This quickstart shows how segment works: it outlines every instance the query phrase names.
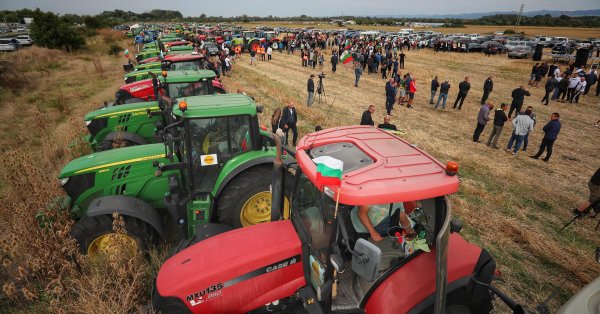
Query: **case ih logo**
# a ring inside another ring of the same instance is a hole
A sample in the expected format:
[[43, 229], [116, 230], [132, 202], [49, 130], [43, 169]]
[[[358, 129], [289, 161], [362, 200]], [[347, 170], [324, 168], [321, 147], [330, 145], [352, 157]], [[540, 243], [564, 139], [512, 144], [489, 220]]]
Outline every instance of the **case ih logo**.
[[201, 304], [219, 296], [221, 296], [222, 292], [223, 291], [219, 291], [223, 288], [223, 283], [217, 283], [219, 284], [213, 285], [195, 293], [187, 296], [186, 299], [192, 307]]

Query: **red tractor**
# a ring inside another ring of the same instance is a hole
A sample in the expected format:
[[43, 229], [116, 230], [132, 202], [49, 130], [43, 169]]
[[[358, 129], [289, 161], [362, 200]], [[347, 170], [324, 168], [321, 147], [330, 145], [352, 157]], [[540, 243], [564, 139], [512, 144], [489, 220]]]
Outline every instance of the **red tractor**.
[[[298, 161], [284, 166], [279, 158], [274, 164], [272, 222], [234, 230], [215, 224], [203, 225], [193, 238], [181, 243], [162, 266], [156, 278], [152, 301], [154, 309], [166, 313], [201, 313], [292, 312], [303, 307], [310, 313], [479, 313], [486, 313], [492, 310], [492, 296], [485, 285], [490, 283], [496, 269], [494, 259], [483, 249], [468, 243], [457, 233], [460, 224], [450, 221], [451, 209], [447, 196], [458, 191], [458, 164], [450, 163], [446, 166], [413, 145], [391, 134], [376, 128], [353, 126], [325, 130], [310, 134], [301, 139], [296, 151], [285, 150]], [[357, 231], [353, 222], [356, 208], [363, 205], [382, 206], [393, 217], [398, 209], [408, 217], [414, 232], [411, 240], [399, 226], [388, 229], [388, 237], [375, 241]], [[314, 159], [327, 156], [343, 161], [342, 186], [322, 185]], [[284, 177], [294, 176], [291, 220], [280, 220]]]
[[[181, 97], [214, 94], [224, 94], [226, 91], [214, 72], [210, 70], [197, 70], [195, 71], [162, 71], [163, 75], [158, 77], [161, 84], [159, 91], [160, 95], [165, 95], [173, 99]], [[114, 105], [119, 105], [138, 102], [155, 100], [155, 93], [152, 79], [145, 79], [121, 86], [115, 95], [115, 101]]]

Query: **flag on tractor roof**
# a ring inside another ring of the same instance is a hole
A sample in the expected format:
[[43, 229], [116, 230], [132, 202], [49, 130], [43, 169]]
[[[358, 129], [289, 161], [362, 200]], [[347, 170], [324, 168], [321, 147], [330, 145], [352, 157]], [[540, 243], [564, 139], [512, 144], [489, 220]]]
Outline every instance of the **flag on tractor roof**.
[[343, 167], [343, 161], [337, 159], [329, 156], [321, 156], [313, 159], [317, 167], [317, 183], [321, 186], [325, 185], [336, 186], [340, 186], [342, 177]]
[[347, 50], [342, 53], [341, 60], [343, 64], [346, 64], [352, 61], [353, 59], [352, 54]]

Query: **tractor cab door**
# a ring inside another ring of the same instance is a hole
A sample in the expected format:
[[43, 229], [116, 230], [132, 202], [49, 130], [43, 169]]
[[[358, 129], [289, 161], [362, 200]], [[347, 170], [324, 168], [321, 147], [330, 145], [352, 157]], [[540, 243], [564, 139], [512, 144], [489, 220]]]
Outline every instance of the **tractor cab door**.
[[228, 160], [245, 151], [254, 149], [250, 133], [254, 131], [250, 129], [251, 121], [251, 116], [239, 115], [241, 116], [233, 116], [209, 118], [190, 119], [187, 124], [185, 137], [188, 142], [185, 146], [190, 148], [188, 152], [185, 152], [187, 158], [191, 164], [191, 172], [190, 177], [193, 188], [193, 192], [200, 193], [206, 193], [212, 190], [222, 168]]
[[332, 232], [336, 232], [337, 224], [334, 218], [335, 201], [318, 190], [304, 174], [300, 174], [297, 180], [295, 196], [293, 200], [292, 221], [299, 235], [303, 248], [303, 255], [302, 260], [305, 272], [305, 279], [309, 287], [313, 290], [319, 304], [325, 313], [331, 310], [331, 302], [334, 286], [333, 267], [330, 261], [331, 249], [335, 242], [335, 233], [332, 238]]

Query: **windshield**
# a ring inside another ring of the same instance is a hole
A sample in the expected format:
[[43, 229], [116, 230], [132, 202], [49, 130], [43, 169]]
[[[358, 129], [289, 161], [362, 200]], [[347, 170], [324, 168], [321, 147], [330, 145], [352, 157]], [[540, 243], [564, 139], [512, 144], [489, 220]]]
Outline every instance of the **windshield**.
[[171, 63], [170, 68], [171, 71], [182, 70], [188, 70], [195, 71], [200, 69], [198, 61], [185, 61], [187, 62], [183, 62]]
[[207, 80], [203, 80], [203, 81], [191, 83], [170, 83], [168, 86], [168, 94], [167, 96], [173, 99], [178, 98], [192, 96], [204, 95], [208, 95], [209, 93], [208, 87]]
[[186, 144], [190, 145], [190, 151], [185, 153], [185, 160], [192, 163], [192, 180], [195, 192], [204, 192], [212, 190], [215, 181], [218, 175], [218, 169], [226, 160], [243, 152], [252, 150], [253, 146], [250, 126], [251, 120], [251, 116], [231, 116], [226, 117], [195, 119], [190, 119], [187, 128]]

